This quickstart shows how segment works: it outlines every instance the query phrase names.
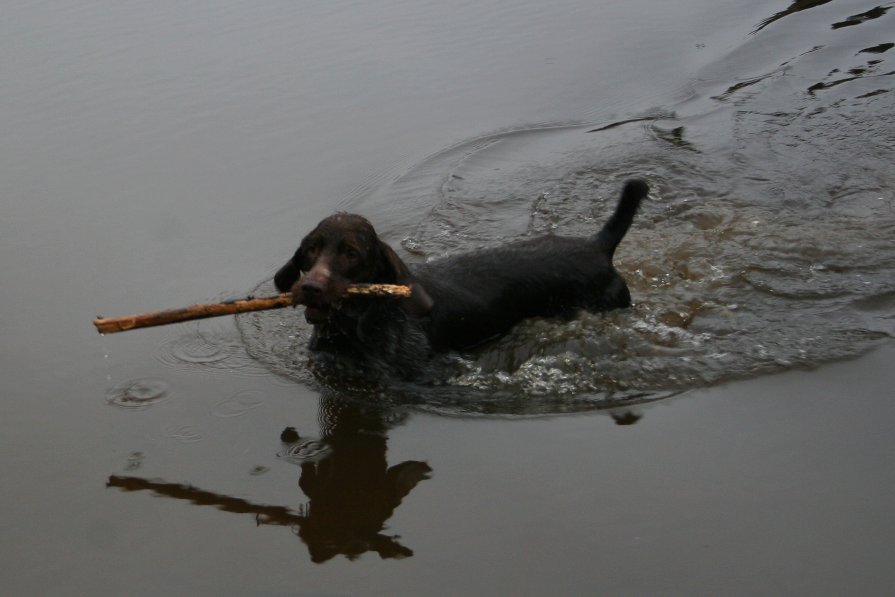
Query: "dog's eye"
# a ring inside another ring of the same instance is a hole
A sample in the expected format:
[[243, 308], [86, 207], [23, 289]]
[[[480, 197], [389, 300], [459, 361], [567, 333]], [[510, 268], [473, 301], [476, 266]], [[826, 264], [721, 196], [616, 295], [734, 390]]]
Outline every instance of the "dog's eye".
[[343, 246], [340, 251], [342, 256], [349, 260], [354, 261], [358, 260], [360, 258], [360, 254], [357, 250], [352, 247], [348, 246]]

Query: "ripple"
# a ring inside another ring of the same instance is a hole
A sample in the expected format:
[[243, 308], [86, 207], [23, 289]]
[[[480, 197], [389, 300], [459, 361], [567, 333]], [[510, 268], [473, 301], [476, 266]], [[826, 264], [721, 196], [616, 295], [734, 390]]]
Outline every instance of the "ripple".
[[[299, 309], [281, 309], [244, 313], [237, 316], [236, 322], [246, 354], [276, 374], [285, 378], [312, 386], [316, 385], [316, 380], [308, 366], [308, 345], [312, 331]], [[270, 291], [272, 284], [269, 280], [261, 283], [251, 292], [260, 295]]]
[[229, 346], [224, 344], [213, 344], [206, 338], [202, 336], [190, 336], [178, 340], [171, 344], [171, 356], [184, 363], [205, 365], [211, 363], [217, 363], [226, 359], [230, 358], [235, 351], [233, 346]]
[[138, 378], [117, 385], [106, 392], [107, 403], [126, 408], [146, 408], [163, 401], [168, 398], [170, 387], [166, 381], [155, 378]]
[[166, 436], [182, 443], [193, 443], [201, 441], [204, 437], [203, 433], [195, 426], [189, 425], [166, 428], [165, 434]]
[[256, 392], [248, 390], [240, 392], [229, 398], [217, 404], [213, 410], [213, 415], [222, 418], [229, 418], [241, 416], [264, 405], [264, 401], [258, 397]]
[[138, 451], [134, 451], [129, 454], [125, 468], [127, 470], [131, 471], [136, 470], [142, 467], [143, 461], [145, 456], [143, 452]]
[[320, 460], [330, 452], [330, 447], [324, 442], [319, 440], [309, 439], [299, 441], [293, 444], [288, 445], [284, 450], [277, 454], [277, 457], [294, 464], [301, 464]]
[[180, 368], [199, 368], [207, 370], [221, 370], [249, 375], [261, 375], [265, 373], [246, 352], [242, 339], [237, 331], [208, 329], [210, 330], [179, 336], [161, 345], [158, 349], [157, 359], [165, 365]]

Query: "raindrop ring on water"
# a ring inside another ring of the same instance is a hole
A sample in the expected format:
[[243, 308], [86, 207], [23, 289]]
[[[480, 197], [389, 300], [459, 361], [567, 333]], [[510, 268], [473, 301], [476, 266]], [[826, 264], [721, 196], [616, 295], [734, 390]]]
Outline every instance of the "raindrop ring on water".
[[156, 378], [140, 378], [123, 382], [106, 391], [107, 402], [116, 406], [127, 408], [144, 408], [162, 401], [168, 397], [170, 387], [167, 382]]

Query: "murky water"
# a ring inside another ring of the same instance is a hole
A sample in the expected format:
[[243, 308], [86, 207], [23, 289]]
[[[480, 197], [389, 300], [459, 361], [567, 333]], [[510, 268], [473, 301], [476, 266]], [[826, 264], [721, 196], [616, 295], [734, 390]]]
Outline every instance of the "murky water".
[[[889, 594], [894, 579], [888, 553], [895, 528], [891, 384], [895, 302], [895, 62], [894, 7], [861, 0], [726, 2], [409, 2], [115, 2], [80, 0], [72, 3], [8, 3], [0, 20], [0, 271], [2, 395], [0, 402], [0, 578], [10, 594], [389, 594]], [[438, 386], [321, 383], [306, 367], [308, 330], [299, 310], [276, 311], [99, 337], [90, 319], [272, 291], [270, 277], [318, 220], [338, 209], [364, 213], [406, 260], [419, 262], [537, 234], [588, 235], [603, 222], [628, 177], [644, 177], [654, 189], [616, 256], [636, 302], [632, 309], [562, 321], [532, 320], [474, 354], [455, 357], [455, 374]]]

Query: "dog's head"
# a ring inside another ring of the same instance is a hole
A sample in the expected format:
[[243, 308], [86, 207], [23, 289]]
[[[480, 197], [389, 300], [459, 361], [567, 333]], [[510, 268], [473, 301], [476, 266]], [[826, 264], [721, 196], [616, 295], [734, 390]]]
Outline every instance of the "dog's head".
[[402, 300], [402, 305], [409, 314], [422, 316], [432, 308], [432, 302], [422, 287], [414, 283], [409, 269], [391, 248], [379, 238], [369, 221], [358, 215], [339, 213], [322, 220], [303, 240], [292, 258], [276, 273], [274, 280], [277, 290], [293, 293], [295, 303], [306, 305], [306, 319], [313, 324], [324, 322], [333, 311], [341, 306], [348, 286], [353, 283], [409, 284], [413, 290], [411, 298]]

